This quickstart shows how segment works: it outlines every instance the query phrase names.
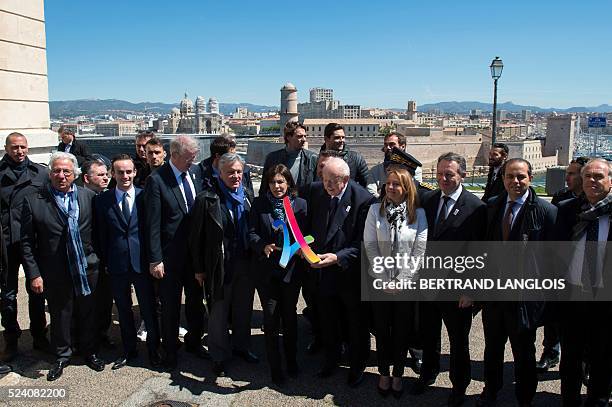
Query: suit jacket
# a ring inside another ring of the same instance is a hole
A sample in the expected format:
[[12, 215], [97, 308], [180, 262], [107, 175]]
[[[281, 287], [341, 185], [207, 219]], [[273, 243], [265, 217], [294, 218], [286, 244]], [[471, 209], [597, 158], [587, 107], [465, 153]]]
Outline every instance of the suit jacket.
[[[37, 193], [28, 196], [24, 199], [21, 230], [22, 238], [22, 251], [24, 270], [28, 281], [37, 277], [42, 277], [46, 288], [61, 290], [66, 290], [73, 287], [72, 278], [68, 270], [66, 250], [67, 232], [67, 224], [56, 205], [55, 199], [46, 187], [42, 187]], [[78, 192], [79, 214], [79, 226], [82, 243], [88, 266], [87, 272], [90, 287], [93, 291], [98, 278], [98, 268], [99, 260], [94, 250], [93, 241], [93, 216], [92, 203], [95, 192], [77, 186]]]
[[428, 241], [483, 241], [485, 235], [487, 218], [486, 205], [473, 194], [463, 187], [463, 189], [447, 219], [436, 229], [436, 221], [437, 213], [441, 196], [441, 190], [439, 189], [423, 195], [423, 199], [422, 206], [425, 210], [429, 229], [428, 236]]
[[[203, 189], [215, 189], [217, 184], [212, 165], [212, 157], [203, 160], [193, 168], [194, 174], [200, 181], [202, 191]], [[252, 197], [254, 194], [253, 185], [251, 180], [249, 167], [245, 165], [244, 167], [243, 178], [242, 182], [244, 187]]]
[[[190, 218], [183, 195], [168, 161], [149, 176], [145, 186], [144, 197], [147, 208], [145, 213], [147, 260], [150, 263], [164, 262], [165, 269], [170, 268], [180, 273], [187, 264], [186, 257], [188, 253], [187, 246], [189, 231]], [[193, 167], [189, 171], [197, 195], [201, 190], [201, 181], [194, 176]]]
[[[545, 241], [554, 240], [554, 227], [557, 214], [557, 207], [538, 197], [534, 189], [529, 187], [529, 196], [523, 204], [516, 216], [509, 234], [509, 241]], [[517, 322], [520, 328], [534, 329], [539, 326], [543, 325], [546, 312], [544, 301], [521, 301], [505, 305], [517, 310]], [[487, 232], [487, 241], [499, 241], [503, 239], [502, 224], [508, 195], [505, 191], [491, 198], [488, 203], [488, 212], [489, 226]], [[553, 270], [550, 264], [544, 264], [541, 260], [549, 258], [549, 256], [535, 255], [529, 252], [530, 247], [537, 251], [537, 247], [526, 246], [526, 250], [514, 266], [520, 267], [527, 273], [529, 273], [528, 277], [549, 277], [542, 274]]]
[[[229, 252], [228, 248], [236, 242], [231, 230], [227, 230], [228, 226], [227, 220], [231, 219], [228, 209], [221, 199], [222, 194], [217, 187], [205, 189], [197, 195], [192, 212], [191, 227], [188, 243], [191, 266], [194, 273], [200, 273], [205, 274], [204, 289], [210, 303], [223, 298], [223, 286], [225, 279], [225, 268]], [[248, 221], [253, 197], [245, 187], [245, 211], [244, 215]]]
[[96, 241], [96, 249], [109, 274], [125, 274], [132, 268], [136, 273], [149, 272], [146, 264], [145, 251], [141, 243], [145, 242], [144, 233], [145, 227], [144, 223], [145, 217], [144, 195], [142, 189], [135, 187], [135, 198], [129, 222], [126, 221], [116, 199], [115, 188], [112, 188], [95, 197], [94, 201]]
[[482, 201], [487, 202], [490, 198], [499, 194], [500, 193], [505, 191], [505, 188], [503, 184], [503, 180], [502, 167], [498, 172], [495, 180], [493, 180], [494, 168], [490, 167], [487, 179], [487, 183], [485, 189], [482, 199]]
[[319, 288], [321, 295], [335, 295], [341, 290], [350, 290], [359, 297], [360, 279], [361, 247], [365, 222], [369, 208], [376, 200], [369, 192], [354, 181], [350, 180], [328, 229], [327, 221], [330, 199], [321, 182], [317, 182], [312, 185], [310, 195], [308, 217], [308, 230], [315, 240], [310, 246], [316, 254], [335, 253], [339, 264], [322, 269], [311, 269], [311, 271], [320, 273]]
[[[298, 178], [294, 180], [298, 189], [315, 181], [318, 155], [310, 150], [302, 149], [300, 153], [301, 155], [299, 173]], [[286, 148], [285, 148], [270, 152], [266, 157], [262, 174], [265, 174], [272, 167], [278, 164], [283, 164], [287, 166], [288, 160], [288, 156]], [[263, 196], [269, 188], [268, 185], [264, 185], [262, 184], [259, 191], [259, 195]]]
[[[71, 148], [69, 153], [74, 155], [77, 159], [78, 165], [80, 166], [88, 159], [91, 154], [86, 144], [80, 141], [75, 137], [72, 142]], [[58, 144], [57, 150], [61, 152], [65, 152], [67, 145], [62, 142]]]
[[0, 199], [2, 202], [1, 219], [6, 245], [14, 244], [19, 242], [21, 237], [21, 221], [22, 205], [24, 201], [24, 197], [30, 194], [35, 193], [44, 185], [48, 182], [49, 172], [47, 168], [39, 164], [29, 161], [25, 170], [17, 179], [9, 164], [9, 158], [6, 154], [0, 161]]
[[[303, 261], [298, 255], [294, 255], [285, 269], [282, 268], [278, 265], [281, 257], [281, 251], [274, 251], [268, 259], [263, 253], [263, 249], [267, 244], [275, 243], [279, 249], [283, 249], [283, 234], [282, 230], [275, 231], [272, 225], [274, 221], [272, 217], [273, 209], [272, 204], [266, 196], [260, 196], [254, 200], [249, 219], [249, 244], [253, 252], [253, 265], [252, 272], [255, 278], [253, 279], [261, 285], [267, 285], [273, 279], [280, 280], [284, 279], [287, 273], [291, 273], [291, 281], [299, 281], [301, 273], [303, 269]], [[303, 232], [305, 228], [307, 219], [307, 204], [305, 200], [300, 198], [295, 198], [293, 206], [293, 210], [298, 224]], [[292, 236], [290, 242], [295, 240]]]

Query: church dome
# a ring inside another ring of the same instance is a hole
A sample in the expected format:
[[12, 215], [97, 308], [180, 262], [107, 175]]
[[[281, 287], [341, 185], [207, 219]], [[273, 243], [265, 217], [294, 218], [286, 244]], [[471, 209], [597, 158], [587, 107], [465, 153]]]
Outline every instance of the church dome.
[[180, 112], [183, 113], [191, 113], [193, 110], [193, 102], [187, 97], [187, 93], [185, 93], [184, 98], [181, 100], [180, 105]]

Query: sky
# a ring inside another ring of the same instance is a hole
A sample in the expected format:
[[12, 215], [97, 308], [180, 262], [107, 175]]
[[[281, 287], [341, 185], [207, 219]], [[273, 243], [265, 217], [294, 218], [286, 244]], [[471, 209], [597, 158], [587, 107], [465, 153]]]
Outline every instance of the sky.
[[346, 104], [359, 104], [363, 107], [405, 107], [408, 100], [416, 100], [419, 105], [445, 101], [492, 101], [493, 87], [489, 66], [495, 55], [503, 59], [504, 69], [498, 84], [498, 102], [512, 101], [516, 104], [563, 108], [612, 104], [611, 1], [462, 1], [344, 1], [206, 1], [110, 0], [100, 1], [46, 0], [45, 7], [47, 50], [50, 100], [99, 99], [177, 103], [186, 91], [193, 100], [196, 96], [215, 97], [222, 103], [249, 103], [278, 106], [282, 84], [291, 81], [297, 88], [300, 102], [308, 100], [308, 90], [313, 87], [333, 88], [335, 98]]

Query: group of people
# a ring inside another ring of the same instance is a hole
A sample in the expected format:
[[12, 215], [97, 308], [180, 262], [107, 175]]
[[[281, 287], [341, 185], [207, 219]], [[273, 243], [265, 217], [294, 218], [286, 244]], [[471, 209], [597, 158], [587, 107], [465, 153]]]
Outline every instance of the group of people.
[[[532, 165], [522, 158], [509, 158], [505, 144], [493, 144], [489, 156], [490, 170], [483, 200], [462, 186], [468, 166], [464, 157], [451, 151], [438, 157], [436, 169], [437, 189], [416, 179], [421, 163], [407, 152], [405, 136], [394, 132], [384, 137], [384, 164], [369, 170], [361, 154], [347, 148], [343, 126], [332, 122], [324, 128], [324, 144], [318, 154], [307, 149], [306, 127], [291, 121], [283, 128], [284, 147], [267, 155], [260, 188], [256, 198], [249, 170], [229, 135], [217, 137], [210, 145], [210, 157], [195, 165], [199, 145], [190, 136], [175, 136], [170, 142], [167, 162], [162, 142], [150, 132], [136, 137], [136, 155], [119, 154], [110, 161], [91, 155], [66, 128], [57, 152], [52, 154], [48, 169], [27, 159], [27, 138], [18, 132], [8, 135], [0, 168], [3, 239], [2, 323], [5, 328], [5, 359], [15, 356], [20, 329], [16, 317], [16, 298], [19, 266], [23, 264], [34, 348], [51, 350], [58, 358], [47, 375], [48, 381], [59, 378], [76, 350], [93, 370], [104, 370], [104, 363], [96, 353], [107, 342], [113, 299], [118, 311], [123, 351], [111, 368], [119, 369], [137, 358], [137, 329], [132, 312], [131, 287], [135, 292], [147, 334], [148, 359], [154, 368], [176, 369], [179, 346], [199, 358], [211, 360], [215, 375], [224, 376], [233, 355], [253, 364], [260, 360], [251, 350], [251, 319], [255, 290], [263, 307], [266, 354], [272, 381], [281, 386], [286, 376], [299, 376], [296, 307], [301, 290], [307, 306], [304, 313], [312, 328], [313, 339], [307, 351], [324, 355], [318, 377], [330, 377], [346, 356], [349, 387], [361, 384], [371, 348], [370, 333], [376, 336], [380, 395], [401, 397], [408, 351], [419, 378], [408, 391], [415, 396], [424, 393], [440, 373], [441, 326], [446, 325], [450, 342], [450, 406], [462, 406], [471, 377], [470, 332], [475, 309], [481, 309], [485, 341], [484, 388], [477, 405], [492, 406], [503, 383], [504, 346], [509, 339], [514, 359], [516, 399], [521, 406], [531, 405], [537, 386], [537, 372], [555, 366], [561, 352], [561, 390], [564, 407], [581, 405], [582, 361], [589, 366], [587, 405], [607, 406], [612, 384], [612, 302], [563, 303], [557, 306], [560, 318], [546, 320], [544, 353], [538, 363], [535, 354], [536, 329], [544, 323], [542, 310], [523, 302], [488, 302], [477, 304], [466, 294], [453, 301], [398, 301], [394, 290], [388, 290], [389, 301], [361, 301], [362, 248], [367, 259], [404, 253], [420, 257], [430, 242], [573, 240], [584, 246], [586, 242], [610, 240], [612, 167], [605, 159], [577, 159], [567, 168], [567, 186], [551, 203], [537, 196], [532, 184]], [[387, 281], [418, 278], [419, 269], [387, 271]], [[612, 259], [603, 260], [590, 283], [601, 288]], [[178, 337], [183, 292], [187, 331], [182, 345]], [[51, 345], [46, 338], [45, 299], [51, 316]]]

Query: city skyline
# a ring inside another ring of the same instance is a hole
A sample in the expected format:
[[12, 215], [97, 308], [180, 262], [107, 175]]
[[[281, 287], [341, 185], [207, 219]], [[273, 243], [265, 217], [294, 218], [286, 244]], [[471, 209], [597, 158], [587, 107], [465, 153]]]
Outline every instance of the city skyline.
[[494, 56], [501, 56], [505, 66], [499, 85], [499, 101], [511, 101], [515, 104], [562, 108], [611, 104], [612, 78], [607, 74], [612, 58], [601, 46], [612, 36], [612, 28], [607, 24], [584, 16], [611, 15], [612, 4], [585, 1], [577, 11], [574, 3], [563, 1], [548, 5], [518, 1], [511, 5], [473, 2], [469, 6], [444, 1], [433, 4], [406, 5], [402, 2], [386, 2], [375, 7], [357, 2], [350, 5], [314, 1], [289, 11], [283, 3], [273, 2], [263, 7], [248, 2], [228, 4], [184, 1], [172, 7], [158, 1], [143, 3], [126, 2], [76, 3], [59, 0], [45, 3], [47, 48], [50, 100], [97, 99], [119, 99], [133, 102], [152, 101], [175, 103], [185, 90], [192, 96], [216, 97], [219, 101], [277, 106], [280, 87], [287, 81], [297, 85], [300, 102], [307, 101], [309, 88], [330, 87], [342, 103], [390, 108], [405, 106], [407, 100], [417, 100], [420, 105], [445, 101], [471, 100], [489, 103], [492, 98], [492, 82], [488, 66]]

